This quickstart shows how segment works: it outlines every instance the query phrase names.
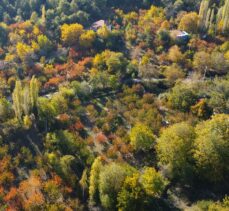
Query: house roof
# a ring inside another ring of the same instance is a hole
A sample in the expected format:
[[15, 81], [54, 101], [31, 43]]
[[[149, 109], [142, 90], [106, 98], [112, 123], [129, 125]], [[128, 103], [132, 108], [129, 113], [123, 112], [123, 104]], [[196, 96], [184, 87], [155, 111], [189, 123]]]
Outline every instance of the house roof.
[[97, 28], [95, 29], [102, 27], [106, 24], [105, 21], [106, 20], [101, 20], [94, 22], [91, 27], [93, 28]]
[[177, 30], [173, 30], [169, 32], [171, 33], [170, 34], [172, 38], [183, 37], [189, 36], [189, 34], [185, 31]]

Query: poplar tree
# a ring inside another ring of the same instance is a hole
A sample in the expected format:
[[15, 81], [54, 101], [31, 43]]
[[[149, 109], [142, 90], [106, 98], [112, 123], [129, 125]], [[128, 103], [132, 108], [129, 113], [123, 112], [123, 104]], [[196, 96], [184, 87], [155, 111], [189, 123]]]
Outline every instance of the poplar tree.
[[207, 15], [209, 7], [209, 0], [203, 0], [201, 3], [199, 13], [199, 22], [198, 24], [200, 29], [204, 29], [205, 28], [206, 20]]
[[99, 179], [100, 171], [102, 167], [102, 164], [101, 157], [97, 157], [94, 161], [91, 168], [89, 182], [89, 201], [92, 205], [96, 203], [97, 200], [98, 202], [99, 197], [99, 193], [98, 189], [99, 183]]
[[225, 0], [225, 3], [222, 10], [222, 16], [223, 26], [222, 31], [225, 32], [228, 28], [229, 30], [229, 0]]
[[13, 103], [13, 107], [15, 114], [15, 115], [20, 122], [22, 119], [23, 112], [22, 103], [22, 86], [21, 81], [16, 81], [15, 88], [12, 95]]
[[88, 188], [88, 179], [87, 174], [87, 170], [86, 168], [83, 172], [83, 173], [79, 182], [80, 185], [82, 189], [83, 200], [85, 195], [85, 190], [89, 189]]
[[38, 80], [33, 76], [30, 82], [29, 92], [30, 94], [30, 99], [32, 108], [35, 108], [37, 106], [37, 102], [39, 89]]

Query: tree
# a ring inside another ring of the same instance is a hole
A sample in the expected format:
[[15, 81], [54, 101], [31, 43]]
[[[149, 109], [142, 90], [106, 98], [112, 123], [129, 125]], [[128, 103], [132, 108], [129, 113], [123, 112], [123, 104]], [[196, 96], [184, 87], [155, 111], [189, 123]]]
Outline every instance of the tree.
[[220, 79], [216, 78], [216, 80], [215, 78], [211, 87], [209, 95], [210, 95], [209, 105], [213, 108], [214, 113], [224, 113], [229, 114], [229, 80], [227, 79]]
[[43, 97], [39, 97], [41, 98], [38, 98], [38, 115], [39, 119], [44, 125], [44, 127], [46, 131], [47, 132], [50, 127], [55, 120], [55, 118], [57, 114], [57, 110], [53, 104], [52, 103], [51, 104], [49, 99]]
[[185, 112], [189, 111], [191, 106], [194, 105], [197, 99], [197, 96], [192, 87], [190, 87], [183, 83], [178, 83], [180, 84], [176, 84], [168, 94], [168, 105], [174, 109], [181, 110], [179, 111]]
[[196, 69], [200, 71], [200, 73], [204, 74], [204, 76], [205, 76], [211, 65], [211, 58], [209, 53], [202, 51], [195, 53], [193, 61], [193, 67]]
[[144, 208], [144, 201], [146, 201], [146, 195], [140, 182], [139, 177], [140, 179], [140, 175], [139, 173], [135, 173], [131, 176], [127, 176], [125, 180], [121, 190], [118, 194], [118, 198], [117, 199], [118, 202], [117, 207], [120, 208], [118, 209], [123, 211], [136, 210], [143, 210]]
[[168, 56], [169, 60], [176, 63], [180, 63], [183, 59], [183, 55], [178, 46], [176, 45], [174, 46], [173, 46], [169, 49]]
[[147, 195], [151, 196], [157, 198], [155, 197], [160, 197], [163, 192], [164, 189], [167, 183], [167, 182], [162, 176], [162, 175], [153, 168], [151, 167], [146, 167], [140, 177], [140, 181]]
[[135, 169], [127, 164], [121, 164], [112, 162], [104, 167], [101, 171], [99, 178], [99, 188], [100, 200], [103, 207], [108, 210], [115, 210], [117, 203], [117, 198], [118, 194], [122, 187], [124, 181], [126, 177], [131, 175], [134, 173]]
[[16, 81], [15, 88], [12, 95], [13, 103], [13, 108], [16, 116], [19, 121], [23, 120], [22, 119], [23, 114], [22, 101], [22, 86], [21, 81]]
[[139, 123], [138, 123], [131, 129], [130, 134], [130, 138], [131, 144], [136, 151], [143, 150], [149, 150], [152, 146], [155, 140], [155, 136], [154, 135], [151, 131], [151, 129], [144, 125]]
[[197, 135], [194, 144], [194, 157], [196, 161], [197, 169], [201, 179], [206, 179], [212, 182], [220, 182], [226, 179], [229, 173], [229, 169], [227, 163], [229, 162], [228, 158], [229, 148], [228, 139], [229, 141], [229, 130], [228, 132], [229, 124], [229, 115], [225, 114], [219, 114], [213, 116], [211, 120], [204, 121], [197, 125], [195, 130]]
[[1, 98], [0, 96], [0, 121], [4, 121], [11, 117], [12, 115], [12, 106], [10, 102], [6, 100], [8, 99], [5, 98]]
[[153, 168], [149, 167], [145, 167], [141, 173], [139, 172], [135, 173], [131, 176], [127, 176], [124, 182], [121, 190], [118, 195], [118, 203], [117, 208], [118, 206], [119, 210], [126, 211], [133, 210], [133, 211], [137, 210], [141, 211], [146, 210], [160, 210], [158, 206], [156, 206], [154, 202], [159, 199], [164, 189], [167, 184], [167, 182], [162, 176], [162, 175]]
[[8, 36], [8, 29], [6, 24], [0, 24], [0, 46], [4, 46], [7, 42]]
[[208, 119], [212, 114], [212, 110], [209, 106], [206, 100], [207, 99], [201, 99], [197, 104], [191, 107], [191, 109], [192, 113], [196, 115], [198, 117], [204, 119]]
[[38, 81], [35, 77], [34, 75], [30, 81], [29, 89], [31, 90], [29, 90], [30, 94], [30, 99], [32, 107], [32, 108], [36, 108], [37, 107], [37, 103], [39, 90], [39, 86]]
[[34, 112], [37, 106], [38, 90], [39, 92], [38, 86], [38, 82], [36, 78], [34, 76], [31, 80], [29, 85], [26, 84], [23, 88], [21, 81], [16, 81], [16, 83], [15, 88], [12, 95], [13, 101], [13, 107], [17, 118], [20, 122], [22, 119], [23, 115], [29, 115], [31, 112], [32, 111]]
[[38, 43], [41, 54], [41, 55], [45, 55], [50, 52], [50, 51], [53, 47], [52, 43], [48, 38], [46, 35], [39, 35], [37, 38], [37, 43]]
[[83, 173], [79, 182], [80, 185], [82, 189], [83, 194], [82, 192], [83, 198], [84, 200], [85, 191], [85, 189], [86, 191], [88, 187], [87, 180], [88, 180], [87, 177], [87, 170], [86, 168], [83, 172]]
[[75, 24], [65, 24], [61, 26], [61, 38], [64, 43], [69, 46], [76, 45], [79, 43], [79, 39], [83, 32], [83, 26], [77, 23]]
[[219, 74], [223, 74], [227, 73], [229, 67], [229, 63], [226, 59], [223, 53], [219, 52], [216, 51], [216, 52], [211, 53], [211, 71], [215, 72]]
[[76, 186], [77, 178], [78, 180], [77, 176], [73, 170], [73, 168], [75, 161], [75, 157], [72, 155], [65, 155], [60, 158], [58, 171], [59, 169], [59, 173], [64, 180], [69, 184], [74, 187]]
[[198, 29], [198, 14], [195, 12], [191, 12], [186, 14], [181, 18], [181, 20], [178, 27], [181, 30], [186, 31], [192, 33], [196, 33]]
[[28, 179], [23, 181], [20, 183], [18, 191], [20, 195], [23, 202], [23, 208], [28, 210], [41, 209], [42, 205], [43, 205], [45, 200], [43, 195], [41, 191], [41, 186], [42, 186], [40, 178], [36, 176], [32, 175], [28, 178]]
[[184, 70], [183, 72], [180, 66], [176, 64], [172, 64], [172, 65], [167, 67], [164, 73], [163, 73], [168, 81], [173, 84], [177, 81], [175, 80], [182, 79], [186, 76], [185, 75]]
[[86, 31], [82, 34], [80, 35], [79, 42], [82, 47], [88, 48], [92, 47], [93, 43], [94, 42], [96, 37], [96, 33], [92, 30], [87, 30], [89, 31]]
[[186, 123], [182, 122], [173, 125], [163, 130], [157, 142], [156, 148], [158, 156], [159, 161], [161, 165], [167, 165], [170, 172], [170, 176], [173, 178], [179, 178], [183, 180], [191, 178], [193, 171], [193, 158], [192, 153], [195, 135], [194, 128]]
[[17, 51], [17, 53], [22, 62], [26, 64], [27, 65], [29, 65], [32, 58], [32, 56], [34, 52], [33, 48], [30, 46], [24, 43], [20, 42], [19, 42], [16, 47]]
[[97, 157], [94, 161], [91, 167], [89, 182], [89, 201], [92, 205], [99, 201], [99, 177], [102, 166], [102, 164], [101, 157]]
[[209, 9], [209, 2], [211, 1], [206, 0], [202, 0], [199, 11], [199, 17], [198, 26], [200, 30], [201, 30], [205, 29], [205, 25], [206, 21], [207, 13]]

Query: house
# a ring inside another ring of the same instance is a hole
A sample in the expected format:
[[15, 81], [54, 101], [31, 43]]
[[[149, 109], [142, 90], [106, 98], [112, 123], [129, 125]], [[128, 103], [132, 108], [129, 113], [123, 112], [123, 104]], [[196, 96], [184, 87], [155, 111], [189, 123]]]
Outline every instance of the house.
[[101, 28], [105, 26], [110, 30], [111, 30], [111, 26], [107, 21], [103, 20], [100, 20], [95, 22], [91, 25], [90, 29], [94, 30], [95, 31], [96, 31]]
[[186, 31], [176, 30], [171, 30], [170, 33], [171, 38], [175, 40], [188, 40], [190, 37], [190, 33], [189, 35]]

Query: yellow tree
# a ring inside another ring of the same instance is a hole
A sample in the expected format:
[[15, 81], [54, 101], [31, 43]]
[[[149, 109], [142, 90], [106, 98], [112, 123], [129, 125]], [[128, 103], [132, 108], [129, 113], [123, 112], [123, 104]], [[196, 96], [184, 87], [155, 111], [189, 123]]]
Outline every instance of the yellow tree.
[[98, 189], [99, 183], [99, 179], [100, 171], [102, 167], [102, 164], [101, 157], [97, 157], [94, 161], [91, 168], [89, 182], [89, 200], [91, 204], [97, 203], [95, 202], [98, 201], [99, 197], [99, 193]]
[[183, 56], [182, 52], [181, 52], [179, 47], [176, 45], [174, 46], [172, 46], [169, 50], [168, 57], [170, 61], [177, 63], [181, 62], [183, 60]]
[[19, 57], [23, 62], [27, 61], [27, 60], [31, 55], [32, 53], [33, 55], [34, 51], [32, 47], [24, 43], [20, 42], [18, 42], [16, 47], [17, 53]]
[[152, 146], [155, 140], [155, 137], [151, 130], [146, 126], [142, 124], [138, 123], [131, 129], [130, 136], [131, 144], [135, 150], [149, 150]]
[[92, 47], [93, 42], [94, 42], [96, 37], [96, 33], [92, 30], [87, 30], [89, 31], [86, 31], [82, 34], [81, 35], [79, 41], [81, 46], [84, 47], [88, 48]]
[[65, 24], [61, 26], [61, 38], [64, 43], [69, 46], [78, 44], [80, 36], [81, 36], [84, 31], [83, 26], [77, 23], [73, 24]]
[[191, 12], [186, 14], [181, 18], [181, 20], [178, 27], [181, 31], [182, 30], [192, 33], [196, 33], [198, 28], [198, 20], [199, 18], [197, 13], [195, 12]]

